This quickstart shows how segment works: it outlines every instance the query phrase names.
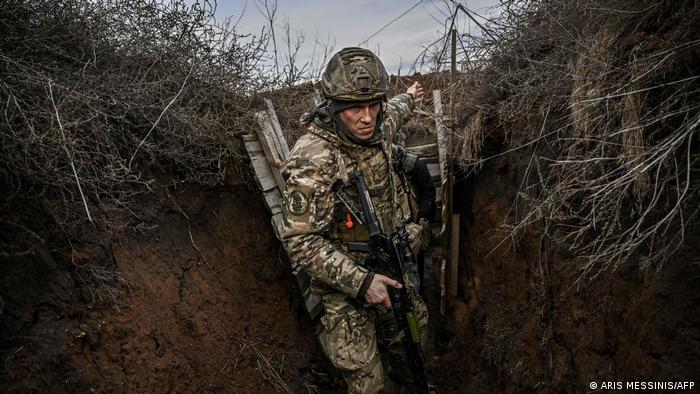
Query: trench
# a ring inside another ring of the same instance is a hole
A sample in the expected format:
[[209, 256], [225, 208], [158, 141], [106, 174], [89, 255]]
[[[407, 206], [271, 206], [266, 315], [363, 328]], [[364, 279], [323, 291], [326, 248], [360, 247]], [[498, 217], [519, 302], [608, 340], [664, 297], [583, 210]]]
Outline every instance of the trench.
[[[460, 177], [457, 170], [454, 194], [455, 212], [460, 214], [459, 276], [457, 296], [447, 299], [445, 338], [447, 342], [440, 357], [442, 364], [434, 371], [445, 392], [552, 391], [580, 392], [589, 390], [590, 382], [683, 381], [695, 379], [698, 363], [698, 315], [691, 312], [698, 297], [693, 292], [700, 276], [693, 265], [699, 249], [690, 242], [659, 272], [644, 272], [629, 265], [612, 272], [607, 272], [576, 286], [575, 257], [535, 225], [510, 239], [498, 234], [506, 220], [516, 213], [513, 205], [527, 165], [527, 154], [486, 162], [478, 173]], [[697, 230], [690, 238], [698, 240]]]
[[[100, 391], [172, 391], [275, 392], [342, 392], [343, 382], [321, 353], [294, 281], [271, 227], [269, 215], [256, 190], [237, 181], [221, 187], [190, 186], [158, 192], [142, 203], [151, 230], [109, 234], [93, 231], [71, 241], [72, 249], [60, 238], [50, 239], [32, 254], [2, 258], [0, 282], [3, 373], [0, 384], [5, 390]], [[693, 242], [668, 269], [650, 276], [628, 268], [611, 274], [578, 289], [569, 289], [571, 256], [543, 241], [536, 231], [524, 235], [509, 246], [493, 251], [499, 240], [492, 235], [508, 213], [519, 171], [519, 162], [490, 162], [476, 176], [460, 177], [455, 186], [455, 211], [461, 213], [458, 295], [446, 298], [444, 315], [440, 313], [438, 264], [426, 264], [425, 297], [431, 309], [430, 337], [426, 344], [428, 374], [442, 392], [540, 391], [545, 390], [583, 391], [590, 380], [613, 381], [643, 377], [686, 380], [698, 372], [698, 315], [687, 313], [697, 301], [698, 274], [691, 260], [699, 252]], [[387, 392], [399, 391], [389, 383]], [[57, 226], [47, 218], [44, 226]]]

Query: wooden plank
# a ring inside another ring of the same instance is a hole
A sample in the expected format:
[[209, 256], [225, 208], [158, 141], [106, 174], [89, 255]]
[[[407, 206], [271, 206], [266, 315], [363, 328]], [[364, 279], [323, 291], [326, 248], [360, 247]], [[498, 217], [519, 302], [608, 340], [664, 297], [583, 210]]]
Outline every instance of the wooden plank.
[[272, 189], [263, 193], [267, 207], [269, 208], [272, 215], [282, 212], [283, 202], [282, 196], [278, 189]]
[[282, 231], [284, 227], [283, 215], [281, 212], [273, 215], [272, 214], [271, 223], [274, 231], [277, 238], [281, 240]]
[[249, 155], [251, 159], [251, 163], [253, 167], [255, 175], [263, 191], [266, 191], [278, 186], [275, 180], [261, 146], [256, 136], [246, 135], [248, 136], [244, 136], [244, 143]]
[[251, 162], [253, 166], [256, 177], [263, 191], [268, 191], [272, 189], [277, 188], [277, 183], [274, 177], [269, 168], [269, 164], [264, 156], [256, 156], [251, 158]]
[[264, 152], [270, 167], [270, 171], [275, 179], [277, 185], [281, 190], [285, 190], [285, 182], [281, 174], [280, 169], [284, 162], [279, 153], [274, 145], [274, 131], [272, 131], [272, 125], [267, 114], [267, 111], [261, 111], [256, 114], [261, 127], [258, 130], [258, 135], [260, 140], [260, 144]]
[[443, 122], [443, 111], [440, 90], [433, 90], [433, 99], [435, 116], [437, 139], [439, 161], [442, 163], [441, 170], [441, 177], [443, 184], [447, 176], [446, 170], [447, 154], [447, 146], [446, 131]]
[[271, 100], [266, 98], [265, 97], [264, 101], [266, 105], [269, 119], [271, 123], [272, 127], [272, 133], [274, 133], [270, 136], [274, 138], [272, 142], [273, 143], [278, 155], [277, 159], [281, 160], [282, 162], [286, 162], [286, 160], [289, 155], [289, 150], [288, 145], [286, 139], [283, 134], [282, 130]]
[[313, 97], [314, 105], [316, 106], [320, 105], [323, 101], [322, 95], [318, 89], [319, 88], [314, 88], [314, 93]]
[[427, 164], [431, 164], [435, 163], [435, 164], [439, 163], [439, 158], [436, 154], [435, 156], [425, 156], [420, 158]]
[[257, 130], [257, 132], [261, 146], [272, 166], [279, 167], [276, 162], [284, 162], [283, 157], [277, 145], [275, 133], [271, 120], [269, 117], [268, 111], [260, 111], [256, 113], [256, 117], [260, 126]]
[[406, 149], [408, 152], [418, 156], [422, 158], [424, 157], [437, 156], [438, 154], [438, 147], [436, 142], [427, 144], [410, 146], [406, 144]]
[[281, 154], [280, 150], [275, 143], [276, 138], [273, 124], [267, 109], [256, 113], [256, 117], [260, 126], [257, 130], [258, 137], [264, 151], [272, 165], [277, 161], [281, 161], [282, 154]]
[[[279, 132], [270, 132], [274, 127], [269, 120], [271, 116], [265, 111], [259, 114], [258, 120], [262, 128], [268, 130], [264, 132], [259, 132], [255, 135], [244, 135], [243, 140], [250, 157], [256, 177], [262, 189], [265, 203], [271, 213], [271, 224], [276, 237], [280, 240], [284, 227], [282, 190], [286, 188], [279, 168], [275, 165], [282, 156], [285, 160], [288, 153], [286, 142], [282, 136], [280, 127]], [[311, 319], [315, 319], [323, 310], [321, 299], [310, 291], [310, 279], [307, 273], [298, 267], [292, 266], [293, 272], [299, 286], [307, 313]], [[273, 110], [272, 115], [277, 120]]]
[[256, 137], [256, 141], [245, 141], [244, 144], [249, 155], [255, 154], [259, 153], [264, 155], [264, 152], [259, 142]]
[[459, 230], [460, 217], [459, 213], [453, 213], [451, 219], [451, 225], [449, 261], [449, 284], [448, 289], [451, 296], [456, 297], [458, 294], [458, 286], [459, 238], [460, 228]]
[[443, 257], [441, 264], [440, 271], [440, 313], [444, 316], [446, 312], [446, 282], [446, 261]]

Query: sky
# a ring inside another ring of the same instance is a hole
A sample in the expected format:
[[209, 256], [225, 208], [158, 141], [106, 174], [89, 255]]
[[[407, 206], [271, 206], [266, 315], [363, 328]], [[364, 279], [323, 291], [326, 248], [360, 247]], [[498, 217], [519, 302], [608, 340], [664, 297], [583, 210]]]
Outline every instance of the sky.
[[[279, 53], [287, 52], [282, 25], [288, 19], [294, 41], [298, 32], [303, 33], [305, 40], [299, 51], [297, 64], [304, 64], [314, 58], [320, 64], [321, 45], [316, 45], [316, 55], [314, 55], [314, 41], [333, 46], [331, 54], [347, 46], [356, 46], [371, 37], [363, 46], [378, 54], [390, 74], [412, 74], [411, 66], [427, 45], [439, 39], [445, 32], [444, 22], [450, 18], [450, 0], [313, 0], [277, 0], [276, 33]], [[218, 0], [216, 13], [217, 21], [230, 16], [234, 22], [240, 18], [236, 31], [241, 34], [251, 33], [259, 35], [262, 27], [267, 24], [267, 20], [259, 10], [265, 8], [260, 4], [265, 0]], [[487, 17], [493, 13], [498, 0], [461, 0], [463, 5], [479, 14]], [[458, 32], [481, 36], [481, 30], [460, 11], [456, 23]], [[412, 10], [390, 24], [393, 20], [414, 6]], [[270, 5], [276, 0], [267, 0]], [[483, 24], [484, 19], [477, 19]]]

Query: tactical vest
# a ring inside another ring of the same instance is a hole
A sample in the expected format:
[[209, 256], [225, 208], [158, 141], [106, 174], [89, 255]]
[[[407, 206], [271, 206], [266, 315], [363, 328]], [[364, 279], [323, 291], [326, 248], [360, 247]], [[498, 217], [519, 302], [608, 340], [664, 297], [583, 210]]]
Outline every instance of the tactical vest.
[[[412, 214], [408, 196], [410, 189], [401, 170], [395, 165], [391, 150], [383, 141], [378, 147], [357, 147], [343, 146], [338, 148], [335, 153], [338, 166], [337, 182], [341, 182], [343, 191], [354, 200], [356, 206], [361, 207], [356, 188], [349, 183], [348, 174], [359, 169], [363, 173], [383, 231], [388, 234], [393, 233], [397, 227], [401, 226], [411, 221]], [[342, 245], [348, 242], [367, 242], [369, 238], [369, 233], [366, 225], [359, 223], [350, 216], [349, 209], [340, 201], [336, 198], [329, 238], [336, 244], [345, 249]]]

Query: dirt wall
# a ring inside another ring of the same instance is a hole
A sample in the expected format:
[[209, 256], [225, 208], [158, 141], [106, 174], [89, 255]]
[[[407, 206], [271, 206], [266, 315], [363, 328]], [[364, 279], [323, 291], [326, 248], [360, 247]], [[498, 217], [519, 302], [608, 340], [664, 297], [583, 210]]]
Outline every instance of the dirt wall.
[[[700, 256], [698, 229], [688, 235], [687, 246], [659, 270], [642, 271], [633, 262], [615, 271], [606, 271], [592, 278], [577, 282], [580, 274], [574, 259], [561, 245], [556, 245], [535, 225], [516, 238], [507, 237], [503, 226], [509, 215], [521, 214], [513, 204], [529, 159], [526, 148], [486, 162], [482, 170], [461, 182], [456, 194], [461, 201], [460, 297], [449, 304], [450, 331], [453, 336], [449, 349], [443, 358], [444, 375], [459, 378], [445, 380], [441, 392], [461, 392], [466, 387], [475, 392], [588, 392], [590, 382], [667, 381], [699, 381], [700, 361], [700, 317], [697, 289], [700, 282], [700, 273], [697, 269]], [[491, 143], [489, 155], [497, 153], [501, 147]]]
[[[315, 345], [312, 324], [305, 316], [297, 295], [294, 282], [269, 222], [270, 218], [257, 191], [239, 183], [220, 187], [184, 186], [176, 190], [156, 187], [142, 198], [137, 214], [143, 225], [120, 232], [99, 232], [87, 225], [79, 239], [62, 239], [59, 224], [46, 217], [34, 231], [47, 236], [44, 243], [24, 256], [0, 256], [0, 293], [3, 303], [0, 318], [1, 387], [6, 391], [190, 392], [196, 391], [251, 392], [306, 392], [317, 387], [333, 387]], [[25, 205], [22, 214], [40, 218], [41, 209], [31, 210]], [[115, 223], [126, 219], [114, 216]]]

